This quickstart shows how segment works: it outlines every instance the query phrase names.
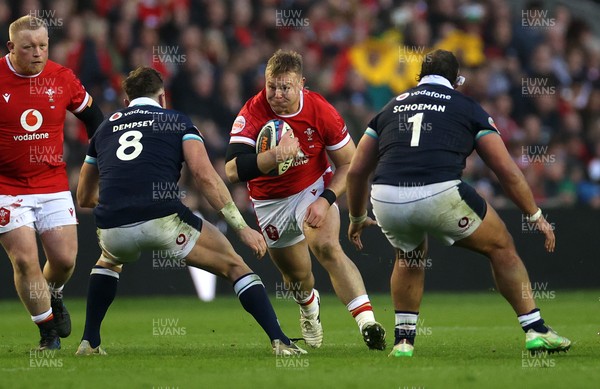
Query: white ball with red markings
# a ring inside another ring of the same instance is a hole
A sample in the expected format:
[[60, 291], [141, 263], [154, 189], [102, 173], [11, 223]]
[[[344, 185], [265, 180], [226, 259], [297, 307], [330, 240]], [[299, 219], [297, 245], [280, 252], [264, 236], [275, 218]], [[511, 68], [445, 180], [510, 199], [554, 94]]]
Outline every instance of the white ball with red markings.
[[[283, 135], [290, 130], [293, 138], [293, 132], [290, 126], [284, 121], [280, 119], [274, 119], [267, 122], [262, 128], [257, 136], [256, 145], [256, 154], [275, 148], [279, 143]], [[277, 176], [285, 173], [292, 165], [294, 158], [290, 158], [286, 160], [279, 162], [277, 168], [270, 172], [269, 175]]]

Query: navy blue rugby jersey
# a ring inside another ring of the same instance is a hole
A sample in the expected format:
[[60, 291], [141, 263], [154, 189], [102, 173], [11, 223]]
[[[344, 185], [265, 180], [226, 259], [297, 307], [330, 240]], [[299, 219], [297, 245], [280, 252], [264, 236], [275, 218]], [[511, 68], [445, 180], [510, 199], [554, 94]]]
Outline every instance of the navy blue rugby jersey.
[[100, 125], [90, 142], [85, 162], [97, 165], [99, 172], [99, 204], [94, 210], [97, 226], [104, 229], [162, 217], [175, 213], [185, 213], [188, 209], [180, 202], [184, 193], [180, 191], [178, 184], [184, 159], [183, 141], [203, 141], [201, 134], [188, 117], [180, 112], [162, 108], [154, 100], [147, 98], [139, 98], [133, 100], [130, 106], [114, 113]]
[[375, 171], [373, 183], [398, 186], [418, 186], [447, 181], [461, 178], [466, 159], [474, 150], [476, 139], [491, 132], [498, 132], [490, 115], [477, 103], [470, 98], [451, 88], [448, 80], [438, 81], [441, 77], [426, 76], [418, 86], [395, 97], [371, 120], [365, 134], [377, 139], [379, 146], [378, 156], [379, 161]]

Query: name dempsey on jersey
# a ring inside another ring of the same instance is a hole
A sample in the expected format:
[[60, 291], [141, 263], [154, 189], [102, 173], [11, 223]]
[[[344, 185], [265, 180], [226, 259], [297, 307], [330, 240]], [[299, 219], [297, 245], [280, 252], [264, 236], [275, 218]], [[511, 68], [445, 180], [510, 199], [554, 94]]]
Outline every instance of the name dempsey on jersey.
[[135, 128], [148, 127], [152, 126], [152, 125], [155, 120], [153, 119], [154, 120], [150, 120], [138, 121], [129, 123], [125, 123], [118, 125], [113, 125], [113, 131], [111, 132], [115, 132], [127, 129]]
[[393, 109], [393, 113], [408, 111], [419, 111], [428, 110], [441, 112], [445, 112], [446, 106], [437, 104], [425, 104], [421, 103], [419, 104], [414, 104], [396, 105]]

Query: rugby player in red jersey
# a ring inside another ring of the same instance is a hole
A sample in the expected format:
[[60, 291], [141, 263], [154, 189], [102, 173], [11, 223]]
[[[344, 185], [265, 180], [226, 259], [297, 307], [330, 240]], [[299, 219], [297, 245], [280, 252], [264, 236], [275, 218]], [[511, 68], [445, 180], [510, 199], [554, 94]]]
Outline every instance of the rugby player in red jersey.
[[[60, 349], [60, 337], [68, 336], [71, 330], [70, 317], [62, 302], [62, 288], [73, 272], [77, 251], [76, 215], [63, 158], [64, 122], [67, 109], [84, 122], [89, 137], [103, 120], [102, 113], [72, 71], [48, 59], [48, 30], [43, 20], [28, 15], [15, 20], [9, 27], [8, 55], [0, 59], [0, 187], [0, 241], [12, 262], [16, 290], [32, 319], [38, 326], [41, 334], [40, 349]], [[39, 263], [36, 230], [39, 235], [47, 260], [42, 270]]]
[[[244, 104], [233, 125], [227, 154], [226, 173], [231, 182], [247, 181], [259, 225], [266, 239], [270, 256], [282, 274], [285, 287], [290, 289], [300, 307], [300, 320], [303, 337], [309, 346], [321, 347], [323, 332], [319, 314], [320, 304], [318, 291], [314, 289], [314, 279], [309, 249], [328, 272], [337, 295], [355, 319], [366, 343], [370, 349], [385, 349], [385, 330], [376, 322], [362, 278], [356, 266], [344, 253], [339, 242], [340, 215], [335, 199], [345, 193], [346, 175], [355, 147], [343, 120], [333, 106], [317, 93], [304, 88], [304, 79], [302, 75], [302, 56], [295, 52], [279, 50], [269, 60], [265, 71], [266, 87]], [[278, 146], [256, 155], [255, 149], [257, 136], [264, 124], [273, 119], [285, 121], [293, 130], [283, 136]], [[290, 168], [283, 175], [275, 176], [269, 174], [279, 163], [290, 158], [295, 158]], [[329, 159], [334, 163], [335, 172], [330, 165]]]

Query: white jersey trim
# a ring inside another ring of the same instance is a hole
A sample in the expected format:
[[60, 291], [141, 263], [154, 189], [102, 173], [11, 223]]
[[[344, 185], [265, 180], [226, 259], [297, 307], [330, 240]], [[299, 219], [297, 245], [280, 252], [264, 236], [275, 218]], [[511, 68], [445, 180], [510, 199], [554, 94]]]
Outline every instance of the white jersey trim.
[[334, 151], [339, 149], [345, 146], [351, 139], [350, 135], [348, 133], [345, 138], [340, 142], [334, 145], [328, 146], [326, 146], [326, 150], [330, 151]]
[[43, 71], [43, 70], [38, 73], [34, 75], [25, 75], [19, 74], [13, 66], [10, 60], [9, 54], [6, 54], [6, 58], [7, 64], [9, 68], [16, 76], [24, 78], [34, 78], [40, 75]]
[[440, 85], [445, 86], [451, 89], [454, 89], [450, 83], [445, 77], [438, 75], [428, 75], [423, 77], [420, 81], [417, 86], [420, 86], [424, 84], [429, 84]]
[[254, 147], [256, 146], [256, 141], [250, 138], [242, 136], [232, 136], [230, 140], [230, 144], [233, 143], [242, 143], [247, 144]]
[[75, 113], [73, 114], [81, 112], [84, 109], [88, 102], [90, 98], [90, 96], [86, 91], [86, 94], [83, 103], [82, 101], [81, 105], [71, 112]]
[[133, 99], [128, 106], [129, 107], [130, 107], [138, 105], [151, 105], [156, 107], [163, 108], [162, 107], [158, 102], [151, 98], [147, 97], [139, 97], [134, 99]]

